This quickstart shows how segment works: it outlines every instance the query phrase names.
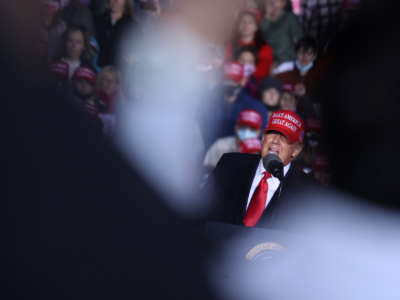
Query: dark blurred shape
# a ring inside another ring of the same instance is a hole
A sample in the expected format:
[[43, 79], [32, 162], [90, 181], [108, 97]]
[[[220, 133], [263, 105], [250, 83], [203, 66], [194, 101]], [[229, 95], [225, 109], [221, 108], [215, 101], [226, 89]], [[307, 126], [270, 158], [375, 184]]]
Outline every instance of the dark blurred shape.
[[323, 109], [327, 140], [327, 146], [333, 171], [333, 179], [336, 186], [378, 203], [398, 206], [400, 202], [400, 191], [398, 187], [398, 172], [400, 168], [400, 161], [398, 153], [400, 142], [398, 138], [399, 134], [398, 113], [400, 109], [399, 93], [400, 79], [397, 72], [400, 68], [400, 60], [398, 54], [400, 50], [398, 35], [400, 31], [399, 3], [395, 1], [363, 1], [358, 14], [338, 36], [331, 44], [329, 51], [335, 54], [330, 73], [323, 89], [322, 99], [325, 101]]
[[[18, 39], [28, 33], [16, 31], [16, 24], [11, 21], [4, 28], [13, 39], [6, 39], [2, 28], [0, 32], [0, 52], [2, 92], [6, 110], [7, 137], [5, 141], [7, 168], [6, 173], [8, 181], [5, 201], [4, 233], [2, 243], [3, 262], [0, 276], [2, 283], [6, 286], [4, 299], [131, 299], [211, 299], [203, 275], [203, 257], [207, 251], [202, 238], [194, 226], [176, 217], [163, 206], [161, 199], [121, 157], [85, 117], [70, 104], [64, 95], [47, 88], [45, 78], [38, 68], [31, 68], [31, 62], [20, 57], [30, 57], [33, 62], [36, 54], [28, 47], [16, 47], [25, 44]], [[1, 16], [8, 12], [6, 3], [1, 3]], [[3, 20], [11, 18], [9, 13]]]
[[80, 2], [80, 0], [70, 0], [69, 4], [63, 9], [62, 13], [62, 17], [68, 26], [74, 25], [78, 25], [84, 27], [89, 36], [94, 35], [95, 32], [93, 15], [90, 9], [85, 5]]
[[280, 180], [282, 180], [283, 176], [283, 164], [281, 160], [277, 155], [273, 154], [267, 154], [263, 159], [263, 164], [265, 169], [270, 173], [276, 177]]

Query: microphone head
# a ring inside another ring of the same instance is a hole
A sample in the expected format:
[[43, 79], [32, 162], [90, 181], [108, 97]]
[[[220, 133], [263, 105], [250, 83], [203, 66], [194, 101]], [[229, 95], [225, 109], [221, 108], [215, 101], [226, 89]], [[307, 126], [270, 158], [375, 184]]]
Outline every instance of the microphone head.
[[281, 180], [282, 180], [283, 176], [283, 164], [281, 160], [277, 155], [273, 154], [267, 154], [263, 159], [263, 165], [266, 170], [275, 177], [276, 177]]

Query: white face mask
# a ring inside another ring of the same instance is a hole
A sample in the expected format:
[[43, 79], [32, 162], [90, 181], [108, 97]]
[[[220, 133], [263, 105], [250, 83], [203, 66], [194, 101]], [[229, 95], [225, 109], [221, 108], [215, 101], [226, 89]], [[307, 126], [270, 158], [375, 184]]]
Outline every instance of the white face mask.
[[298, 68], [301, 73], [304, 73], [310, 70], [313, 66], [313, 62], [310, 63], [305, 66], [302, 66], [297, 59], [295, 62], [296, 67]]
[[257, 138], [257, 132], [254, 130], [247, 128], [239, 128], [237, 132], [238, 139], [242, 141], [243, 140], [251, 138]]
[[247, 77], [252, 75], [255, 71], [255, 66], [251, 64], [245, 64], [243, 65], [244, 69], [244, 76]]

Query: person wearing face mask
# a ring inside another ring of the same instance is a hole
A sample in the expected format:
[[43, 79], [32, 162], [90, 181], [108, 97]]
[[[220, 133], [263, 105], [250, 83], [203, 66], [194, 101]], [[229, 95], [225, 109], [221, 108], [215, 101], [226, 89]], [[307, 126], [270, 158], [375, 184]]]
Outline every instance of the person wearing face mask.
[[61, 51], [59, 58], [54, 61], [57, 62], [62, 62], [67, 64], [68, 68], [68, 79], [71, 80], [75, 72], [79, 67], [83, 66], [93, 68], [91, 63], [92, 59], [92, 54], [90, 50], [89, 41], [89, 37], [86, 31], [83, 27], [77, 25], [73, 25], [68, 28], [65, 32], [63, 36], [63, 43]]
[[223, 154], [233, 152], [239, 152], [243, 149], [247, 149], [247, 147], [243, 147], [243, 141], [250, 139], [256, 139], [259, 137], [262, 123], [262, 116], [258, 112], [254, 110], [248, 109], [240, 112], [234, 131], [235, 131], [235, 135], [221, 138], [215, 141], [208, 150], [206, 154], [204, 159], [203, 164], [206, 168], [210, 170], [214, 168]]
[[294, 62], [295, 68], [290, 71], [281, 73], [275, 76], [284, 84], [291, 84], [294, 88], [294, 94], [298, 97], [312, 96], [314, 93], [319, 80], [318, 70], [314, 64], [317, 57], [317, 44], [314, 38], [310, 37], [303, 37], [296, 45], [296, 59]]
[[244, 88], [248, 90], [248, 91], [253, 97], [258, 98], [258, 87], [259, 83], [257, 79], [254, 75], [256, 71], [258, 59], [257, 61], [257, 48], [254, 46], [242, 46], [236, 50], [234, 56], [235, 60], [243, 66], [244, 74], [242, 84]]
[[105, 104], [95, 95], [96, 74], [94, 70], [90, 68], [84, 67], [79, 67], [75, 72], [72, 79], [73, 97], [73, 102], [83, 111], [88, 114], [88, 116], [100, 123], [100, 119], [98, 117], [99, 113], [104, 110]]

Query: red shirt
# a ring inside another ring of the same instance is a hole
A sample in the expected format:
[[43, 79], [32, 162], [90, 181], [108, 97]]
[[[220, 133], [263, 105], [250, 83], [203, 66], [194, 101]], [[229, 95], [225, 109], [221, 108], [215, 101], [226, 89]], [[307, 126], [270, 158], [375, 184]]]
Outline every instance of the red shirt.
[[[258, 49], [256, 69], [253, 75], [257, 80], [259, 82], [261, 82], [263, 78], [269, 76], [271, 67], [273, 60], [273, 55], [272, 46], [265, 44]], [[232, 61], [233, 49], [233, 45], [229, 43], [225, 49], [225, 59], [227, 62]], [[239, 46], [256, 46], [255, 42], [253, 41], [249, 43], [245, 43], [239, 40]]]

